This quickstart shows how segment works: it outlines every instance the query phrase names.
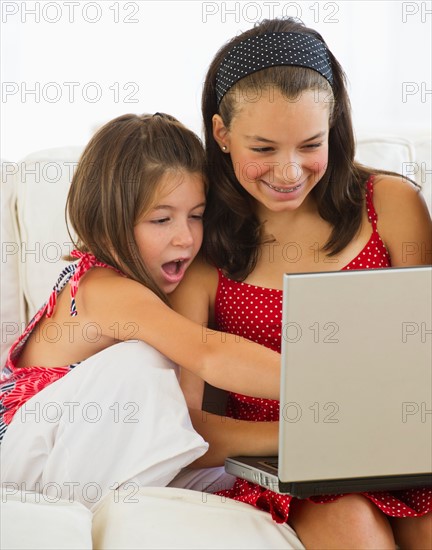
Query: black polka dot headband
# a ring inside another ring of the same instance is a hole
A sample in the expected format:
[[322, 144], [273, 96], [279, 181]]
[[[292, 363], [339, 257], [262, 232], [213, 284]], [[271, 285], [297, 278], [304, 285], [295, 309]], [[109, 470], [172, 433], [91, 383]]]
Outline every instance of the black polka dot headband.
[[330, 61], [326, 46], [319, 40], [308, 34], [289, 32], [275, 32], [260, 35], [250, 38], [238, 44], [231, 49], [221, 63], [216, 76], [216, 92], [218, 106], [223, 97], [236, 82], [248, 75], [268, 67], [284, 65], [304, 66], [314, 70], [321, 74], [332, 85], [333, 79]]

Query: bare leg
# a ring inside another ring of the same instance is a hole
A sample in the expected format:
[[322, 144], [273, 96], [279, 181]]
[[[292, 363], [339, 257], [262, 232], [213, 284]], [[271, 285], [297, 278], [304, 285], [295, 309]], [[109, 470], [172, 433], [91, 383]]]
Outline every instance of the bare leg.
[[370, 501], [361, 495], [347, 495], [334, 502], [325, 504], [316, 504], [310, 501], [295, 500], [292, 504], [289, 517], [289, 524], [293, 527], [304, 546], [308, 549], [317, 549], [321, 550], [328, 549], [367, 549], [380, 550], [395, 549], [395, 542], [390, 525], [385, 515]]
[[419, 517], [395, 518], [391, 518], [390, 520], [396, 540], [401, 550], [432, 550], [432, 513], [428, 513], [427, 515]]

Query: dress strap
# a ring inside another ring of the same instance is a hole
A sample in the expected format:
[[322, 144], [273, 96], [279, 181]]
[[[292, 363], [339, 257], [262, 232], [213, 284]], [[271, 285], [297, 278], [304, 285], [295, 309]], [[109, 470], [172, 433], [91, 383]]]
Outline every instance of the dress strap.
[[77, 316], [75, 297], [80, 279], [91, 267], [103, 267], [112, 269], [121, 275], [127, 276], [115, 268], [98, 260], [94, 255], [74, 250], [70, 253], [72, 257], [78, 258], [78, 262], [69, 264], [64, 268], [55, 284], [47, 302], [40, 308], [30, 321], [21, 336], [12, 344], [7, 357], [6, 364], [8, 371], [4, 371], [3, 376], [15, 370], [14, 364], [17, 357], [36, 325], [45, 314], [49, 319], [53, 314], [58, 295], [65, 286], [69, 282], [71, 286], [71, 303], [70, 312], [71, 316]]
[[57, 296], [70, 280], [74, 274], [76, 269], [76, 264], [72, 264], [65, 267], [59, 276], [53, 288], [48, 300], [46, 304], [46, 317], [51, 317], [52, 316], [57, 299]]
[[46, 316], [48, 317], [52, 316], [59, 292], [63, 289], [68, 281], [70, 285], [71, 302], [70, 311], [70, 316], [77, 316], [77, 311], [75, 299], [80, 279], [87, 271], [93, 267], [102, 267], [112, 269], [123, 276], [124, 274], [112, 266], [100, 261], [91, 253], [85, 253], [75, 249], [70, 254], [73, 258], [78, 258], [78, 262], [76, 264], [69, 266], [63, 271], [54, 287], [47, 304]]
[[377, 221], [378, 217], [373, 204], [373, 186], [375, 177], [372, 173], [369, 177], [366, 183], [366, 203], [368, 218], [372, 225], [373, 231], [377, 231]]

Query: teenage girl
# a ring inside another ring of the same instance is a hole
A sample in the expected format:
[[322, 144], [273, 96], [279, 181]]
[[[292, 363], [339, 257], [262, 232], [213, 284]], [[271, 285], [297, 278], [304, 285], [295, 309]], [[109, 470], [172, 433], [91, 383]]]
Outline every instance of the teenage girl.
[[[195, 321], [257, 342], [280, 352], [281, 333], [282, 279], [285, 272], [318, 272], [430, 264], [431, 219], [419, 188], [399, 175], [369, 168], [354, 161], [355, 145], [344, 72], [320, 34], [294, 19], [268, 20], [233, 38], [218, 51], [207, 72], [202, 100], [209, 186], [203, 257], [194, 264], [172, 299], [175, 308]], [[432, 548], [432, 490], [428, 488], [404, 491], [314, 497], [303, 501], [280, 495], [239, 479], [219, 493], [271, 512], [276, 522], [289, 522], [307, 548], [395, 548], [395, 542], [402, 548]], [[183, 371], [181, 381], [195, 427], [211, 445], [209, 450], [195, 466], [222, 466], [226, 457], [245, 454], [276, 455], [280, 403], [251, 394], [229, 393], [226, 417], [201, 413], [204, 383], [191, 372]]]

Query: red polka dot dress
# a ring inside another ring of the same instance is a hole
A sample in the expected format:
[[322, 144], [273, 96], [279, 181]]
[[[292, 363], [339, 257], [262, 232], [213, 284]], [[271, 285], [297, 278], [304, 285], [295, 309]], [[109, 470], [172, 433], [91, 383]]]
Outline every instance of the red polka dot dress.
[[[222, 331], [243, 336], [280, 353], [282, 317], [282, 291], [230, 280], [219, 269], [219, 281], [215, 304], [215, 312], [216, 328]], [[432, 510], [432, 488], [428, 488], [386, 492], [366, 492], [362, 494], [373, 502], [387, 515], [397, 517], [413, 517], [423, 515]], [[278, 494], [257, 485], [238, 478], [231, 490], [219, 491], [217, 494], [250, 504], [270, 513], [276, 522], [281, 523], [288, 521], [290, 503], [294, 497]], [[372, 203], [373, 189], [373, 175], [367, 182], [366, 204], [369, 220], [372, 226], [372, 235], [364, 248], [343, 270], [390, 267], [390, 258], [386, 248], [377, 231], [377, 216]], [[261, 399], [230, 392], [226, 413], [229, 417], [252, 421], [279, 421], [279, 402], [274, 400]], [[309, 500], [318, 503], [329, 503], [344, 495], [311, 496]]]

